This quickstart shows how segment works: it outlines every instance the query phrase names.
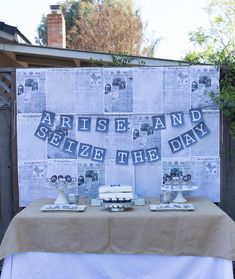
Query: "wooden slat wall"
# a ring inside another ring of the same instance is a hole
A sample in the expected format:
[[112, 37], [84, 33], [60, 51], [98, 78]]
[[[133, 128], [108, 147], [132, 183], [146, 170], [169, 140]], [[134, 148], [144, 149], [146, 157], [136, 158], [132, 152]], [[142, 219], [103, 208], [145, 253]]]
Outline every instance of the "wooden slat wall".
[[5, 231], [7, 227], [13, 216], [13, 203], [12, 180], [12, 176], [11, 151], [11, 114], [9, 109], [0, 109], [0, 134], [1, 132], [0, 139], [0, 221], [0, 233], [1, 233], [0, 237], [2, 238]]
[[12, 102], [11, 95], [12, 97], [12, 70], [14, 73], [14, 69], [0, 69], [0, 239], [2, 239], [6, 229], [14, 214], [13, 209], [14, 200], [13, 199], [12, 175], [13, 171], [12, 160], [11, 156], [12, 152], [11, 130], [12, 124], [12, 118], [11, 114]]
[[13, 199], [13, 205], [14, 215], [18, 213], [22, 208], [19, 207], [19, 197], [18, 178], [18, 174], [17, 145], [17, 125], [16, 116], [17, 112], [16, 105], [16, 73], [14, 70], [12, 73], [11, 71], [12, 80], [12, 84], [11, 89], [12, 87], [11, 96], [11, 150], [12, 170], [12, 179]]
[[235, 140], [232, 139], [229, 132], [229, 121], [222, 116], [221, 119], [221, 198], [220, 207], [229, 215], [235, 220]]

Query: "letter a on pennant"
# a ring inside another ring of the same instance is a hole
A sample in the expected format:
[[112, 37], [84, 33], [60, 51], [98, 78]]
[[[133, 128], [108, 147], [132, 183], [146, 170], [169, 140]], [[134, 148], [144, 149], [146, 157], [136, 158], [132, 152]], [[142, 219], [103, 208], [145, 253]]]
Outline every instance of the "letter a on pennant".
[[41, 117], [40, 123], [41, 123], [49, 127], [53, 126], [54, 121], [55, 117], [55, 113], [48, 111], [46, 111], [44, 110]]

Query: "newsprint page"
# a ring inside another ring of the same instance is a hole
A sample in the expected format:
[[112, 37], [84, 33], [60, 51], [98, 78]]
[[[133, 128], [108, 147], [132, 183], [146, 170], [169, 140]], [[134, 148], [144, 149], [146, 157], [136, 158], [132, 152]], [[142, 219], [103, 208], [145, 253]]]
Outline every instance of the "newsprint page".
[[203, 195], [215, 202], [219, 202], [220, 194], [219, 120], [219, 108], [212, 100], [210, 96], [219, 94], [219, 68], [212, 66], [182, 66], [178, 67], [96, 68], [61, 68], [18, 69], [16, 73], [18, 169], [20, 206], [26, 206], [37, 198], [56, 197], [58, 193], [54, 191], [57, 179], [65, 176], [67, 183], [67, 191], [74, 191], [82, 197], [96, 198], [100, 185], [132, 185], [136, 197], [152, 197], [159, 196], [166, 178], [177, 172], [184, 176], [190, 175], [192, 184], [199, 188], [193, 191], [189, 195]]

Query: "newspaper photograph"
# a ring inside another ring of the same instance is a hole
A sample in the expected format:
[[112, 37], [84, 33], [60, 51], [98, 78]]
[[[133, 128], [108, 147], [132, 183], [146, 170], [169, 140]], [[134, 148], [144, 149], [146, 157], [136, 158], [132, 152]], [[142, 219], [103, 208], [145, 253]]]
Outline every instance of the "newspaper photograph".
[[37, 70], [29, 69], [19, 69], [16, 73], [16, 91], [17, 105], [17, 109], [18, 113], [39, 113], [46, 108], [46, 71], [38, 69]]
[[133, 141], [133, 149], [135, 150], [142, 149], [146, 149], [156, 147], [158, 147], [160, 154], [161, 152], [161, 134], [160, 130], [154, 130], [153, 126], [152, 115], [133, 115], [132, 137]]
[[213, 66], [203, 66], [205, 67], [197, 66], [191, 66], [190, 69], [190, 82], [191, 100], [191, 104], [193, 108], [197, 107], [201, 107], [206, 110], [217, 110], [219, 109], [218, 105], [214, 104], [214, 103], [210, 95], [210, 94], [214, 95], [218, 95], [219, 93], [219, 70], [217, 67]]
[[188, 67], [166, 67], [164, 68], [163, 77], [164, 77], [163, 82], [164, 85], [163, 86], [164, 90], [170, 89], [172, 90], [177, 89], [188, 90], [189, 86], [190, 70], [190, 68]]
[[92, 114], [97, 113], [102, 114], [104, 110], [103, 86], [103, 72], [101, 68], [79, 68], [75, 70], [75, 78], [76, 100], [76, 114], [90, 113]]
[[[190, 162], [190, 158], [177, 157], [179, 158], [168, 158], [163, 160], [162, 171], [162, 184], [163, 188], [168, 186], [166, 185], [171, 181], [164, 178], [168, 175], [172, 178], [174, 177], [181, 178], [184, 176], [189, 175], [187, 174], [191, 175], [191, 169]], [[182, 180], [181, 181], [183, 184]]]
[[101, 163], [87, 162], [84, 160], [80, 160], [80, 159], [76, 162], [78, 162], [77, 167], [77, 178], [78, 192], [80, 197], [89, 198], [97, 198], [98, 196], [98, 192], [99, 186], [104, 185], [105, 185], [105, 175], [106, 171], [105, 168], [105, 164]]
[[65, 68], [61, 69], [55, 68], [57, 69], [47, 69], [47, 103], [46, 110], [51, 111], [58, 113], [76, 113], [76, 99], [75, 82], [75, 78], [74, 69], [67, 69]]
[[190, 162], [190, 159], [184, 158], [175, 158], [174, 160], [170, 159], [167, 159], [163, 161], [163, 167], [162, 186], [162, 190], [165, 191], [171, 191], [171, 193], [173, 199], [180, 193], [177, 191], [183, 191], [185, 196], [190, 196], [192, 191], [196, 191], [197, 187], [192, 183], [192, 174]]
[[47, 188], [45, 187], [46, 185], [47, 171], [47, 161], [19, 161], [18, 166], [18, 171], [19, 193], [19, 205], [20, 207], [24, 207], [28, 205], [33, 201], [37, 199], [49, 197], [49, 193]]
[[164, 76], [163, 83], [163, 111], [165, 112], [180, 111], [186, 112], [190, 106], [189, 82], [189, 67], [166, 67], [165, 69], [164, 67], [163, 78]]
[[208, 197], [211, 201], [215, 202], [219, 202], [220, 200], [220, 158], [218, 157], [192, 157], [191, 160], [191, 165], [192, 181], [193, 185], [198, 186], [198, 190], [193, 193], [192, 191], [192, 195], [203, 196], [204, 196]]
[[104, 80], [103, 85], [104, 107], [104, 113], [124, 113], [133, 112], [133, 70], [130, 68], [107, 68], [103, 70], [103, 78]]
[[133, 87], [134, 94], [133, 98], [134, 102], [133, 112], [137, 114], [143, 114], [150, 113], [163, 112], [163, 68], [159, 67], [155, 68], [148, 68], [142, 67], [144, 68], [135, 68], [134, 71], [134, 89]]

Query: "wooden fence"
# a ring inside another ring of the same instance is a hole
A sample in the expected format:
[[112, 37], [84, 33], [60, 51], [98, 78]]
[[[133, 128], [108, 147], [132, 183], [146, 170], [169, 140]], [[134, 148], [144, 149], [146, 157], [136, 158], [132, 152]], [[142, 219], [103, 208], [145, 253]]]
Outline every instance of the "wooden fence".
[[[15, 105], [16, 92], [15, 89], [15, 69], [11, 68], [0, 68], [0, 240], [1, 240], [6, 229], [13, 216], [20, 210], [18, 206], [18, 191], [17, 168], [16, 136]], [[220, 146], [221, 148], [221, 201], [218, 205], [235, 220], [235, 143], [231, 138], [229, 134], [229, 122], [221, 116]]]
[[15, 74], [15, 70], [6, 68], [0, 68], [0, 237], [2, 238], [5, 231], [14, 214], [13, 183], [13, 159], [12, 157], [14, 145], [12, 144], [13, 128], [12, 122], [14, 111], [15, 95], [13, 91], [15, 91], [13, 87]]
[[223, 210], [235, 220], [235, 141], [231, 137], [229, 131], [229, 121], [223, 117], [222, 113], [221, 116], [220, 135], [221, 157], [221, 201], [219, 205]]

